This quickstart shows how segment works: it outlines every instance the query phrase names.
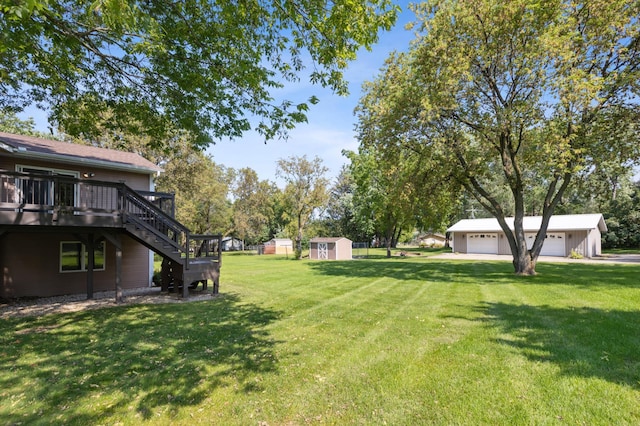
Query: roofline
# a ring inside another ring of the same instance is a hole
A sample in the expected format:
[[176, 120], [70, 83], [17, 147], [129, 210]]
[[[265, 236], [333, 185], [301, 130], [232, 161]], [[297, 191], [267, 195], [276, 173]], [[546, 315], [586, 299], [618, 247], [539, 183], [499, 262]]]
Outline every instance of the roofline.
[[66, 155], [58, 154], [43, 153], [31, 151], [25, 151], [14, 148], [10, 151], [15, 158], [30, 159], [55, 160], [75, 164], [101, 167], [113, 170], [145, 172], [147, 174], [155, 174], [164, 171], [163, 169], [159, 167], [155, 169], [112, 161], [89, 159], [82, 157], [78, 157]]
[[[547, 231], [555, 232], [564, 231], [581, 231], [585, 230], [598, 229], [605, 233], [608, 229], [602, 213], [591, 213], [589, 214], [563, 215], [553, 215], [550, 217], [559, 216], [599, 216], [598, 222], [595, 226], [563, 227], [551, 226], [551, 223], [548, 224]], [[489, 228], [483, 229], [473, 228], [453, 229], [457, 223], [453, 225], [446, 230], [447, 233], [454, 232], [504, 232], [496, 218], [482, 218], [478, 219], [464, 219], [462, 220], [471, 221], [490, 220], [496, 222], [498, 228]], [[523, 229], [526, 232], [536, 232], [541, 228], [537, 227], [527, 227]], [[524, 218], [541, 218], [541, 216], [527, 216]], [[513, 216], [504, 218], [510, 221], [514, 220]], [[508, 227], [513, 231], [514, 230], [513, 226]]]

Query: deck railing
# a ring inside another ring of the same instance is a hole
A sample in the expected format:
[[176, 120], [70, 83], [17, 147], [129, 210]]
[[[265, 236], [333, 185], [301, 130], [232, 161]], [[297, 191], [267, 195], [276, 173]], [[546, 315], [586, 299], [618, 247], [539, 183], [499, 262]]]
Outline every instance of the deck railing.
[[17, 212], [35, 212], [56, 215], [114, 216], [125, 227], [130, 224], [149, 233], [184, 259], [186, 268], [192, 263], [204, 258], [220, 260], [221, 251], [221, 235], [204, 235], [194, 234], [173, 217], [174, 207], [174, 199], [172, 194], [137, 191], [122, 183], [78, 179], [66, 176], [2, 171], [0, 175], [0, 211]]

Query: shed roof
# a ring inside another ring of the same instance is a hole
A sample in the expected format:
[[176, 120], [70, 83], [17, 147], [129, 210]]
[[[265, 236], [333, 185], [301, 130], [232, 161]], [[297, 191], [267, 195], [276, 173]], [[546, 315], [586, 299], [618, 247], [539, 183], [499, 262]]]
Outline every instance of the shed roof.
[[290, 245], [292, 244], [292, 240], [287, 238], [272, 238], [272, 239], [266, 242], [266, 243], [281, 244], [286, 244]]
[[[608, 231], [602, 214], [578, 214], [576, 215], [555, 215], [551, 217], [549, 222], [548, 231], [590, 230], [598, 228], [601, 232]], [[483, 219], [465, 219], [458, 222], [449, 228], [446, 232], [498, 232], [503, 231], [496, 218], [485, 218]], [[542, 216], [528, 216], [523, 218], [523, 226], [525, 231], [536, 231], [540, 228], [542, 220]], [[513, 229], [514, 217], [505, 218], [510, 229]]]
[[163, 171], [158, 166], [135, 153], [51, 140], [29, 136], [0, 132], [0, 152], [7, 152], [11, 157], [20, 158], [37, 159], [48, 161], [87, 165], [112, 169], [134, 171], [149, 173]]
[[310, 240], [310, 242], [331, 243], [337, 242], [338, 241], [343, 240], [352, 241], [344, 237], [315, 237]]

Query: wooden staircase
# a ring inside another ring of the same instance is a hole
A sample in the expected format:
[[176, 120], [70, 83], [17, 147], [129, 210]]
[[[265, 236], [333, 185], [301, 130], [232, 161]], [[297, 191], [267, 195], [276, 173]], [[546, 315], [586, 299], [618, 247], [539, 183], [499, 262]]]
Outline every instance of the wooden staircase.
[[[173, 194], [136, 191], [122, 183], [72, 178], [67, 176], [0, 171], [0, 227], [0, 235], [10, 229], [23, 226], [56, 227], [69, 230], [99, 228], [105, 230], [122, 229], [133, 238], [163, 258], [162, 277], [162, 288], [166, 291], [172, 286], [177, 293], [181, 287], [184, 296], [188, 296], [188, 288], [191, 284], [212, 280], [214, 293], [218, 292], [221, 261], [221, 235], [196, 235], [175, 219], [173, 212]], [[169, 212], [163, 201], [171, 200]], [[157, 206], [153, 201], [160, 202]]]
[[120, 196], [123, 225], [129, 235], [159, 255], [163, 258], [161, 280], [162, 291], [167, 291], [172, 287], [177, 294], [181, 288], [184, 296], [188, 296], [189, 287], [193, 287], [202, 282], [205, 289], [209, 280], [213, 281], [213, 293], [217, 295], [219, 288], [219, 280], [221, 261], [221, 235], [206, 235], [194, 234], [187, 228], [170, 215], [165, 212], [141, 194], [123, 185]]

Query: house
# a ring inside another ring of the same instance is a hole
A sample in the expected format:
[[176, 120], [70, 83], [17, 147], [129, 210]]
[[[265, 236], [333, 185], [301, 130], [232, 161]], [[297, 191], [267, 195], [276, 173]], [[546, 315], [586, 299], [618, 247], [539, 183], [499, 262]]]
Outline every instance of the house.
[[233, 237], [224, 237], [221, 242], [222, 251], [240, 251], [244, 249], [244, 242], [241, 240], [237, 238]]
[[0, 132], [0, 269], [2, 273], [0, 284], [0, 298], [39, 297], [86, 292], [89, 299], [95, 291], [116, 290], [116, 300], [121, 300], [123, 289], [151, 286], [154, 252], [163, 257], [162, 284], [164, 291], [173, 283], [176, 293], [181, 285], [184, 295], [188, 295], [187, 284], [211, 279], [217, 292], [219, 278], [220, 236], [193, 234], [173, 217], [174, 195], [153, 192], [153, 178], [161, 169], [137, 154]]
[[352, 241], [344, 237], [331, 237], [327, 238], [321, 237], [317, 237], [310, 240], [310, 251], [309, 255], [310, 259], [319, 260], [348, 260], [352, 259]]
[[[579, 214], [577, 215], [557, 215], [550, 218], [545, 241], [540, 254], [546, 256], [567, 256], [573, 251], [587, 257], [593, 257], [601, 254], [601, 233], [606, 231], [607, 227], [601, 214]], [[483, 219], [467, 219], [459, 221], [447, 230], [450, 235], [453, 251], [461, 253], [512, 254], [505, 235], [495, 218], [485, 218]], [[524, 217], [523, 223], [528, 249], [532, 246], [542, 221], [542, 217], [538, 216]], [[512, 230], [514, 218], [506, 218], [507, 223]]]
[[281, 238], [274, 238], [264, 243], [264, 248], [262, 252], [264, 254], [283, 254], [287, 255], [293, 253], [293, 243], [291, 239]]
[[420, 247], [445, 247], [447, 240], [446, 236], [438, 233], [428, 232], [430, 233], [421, 234], [416, 238], [417, 242]]

